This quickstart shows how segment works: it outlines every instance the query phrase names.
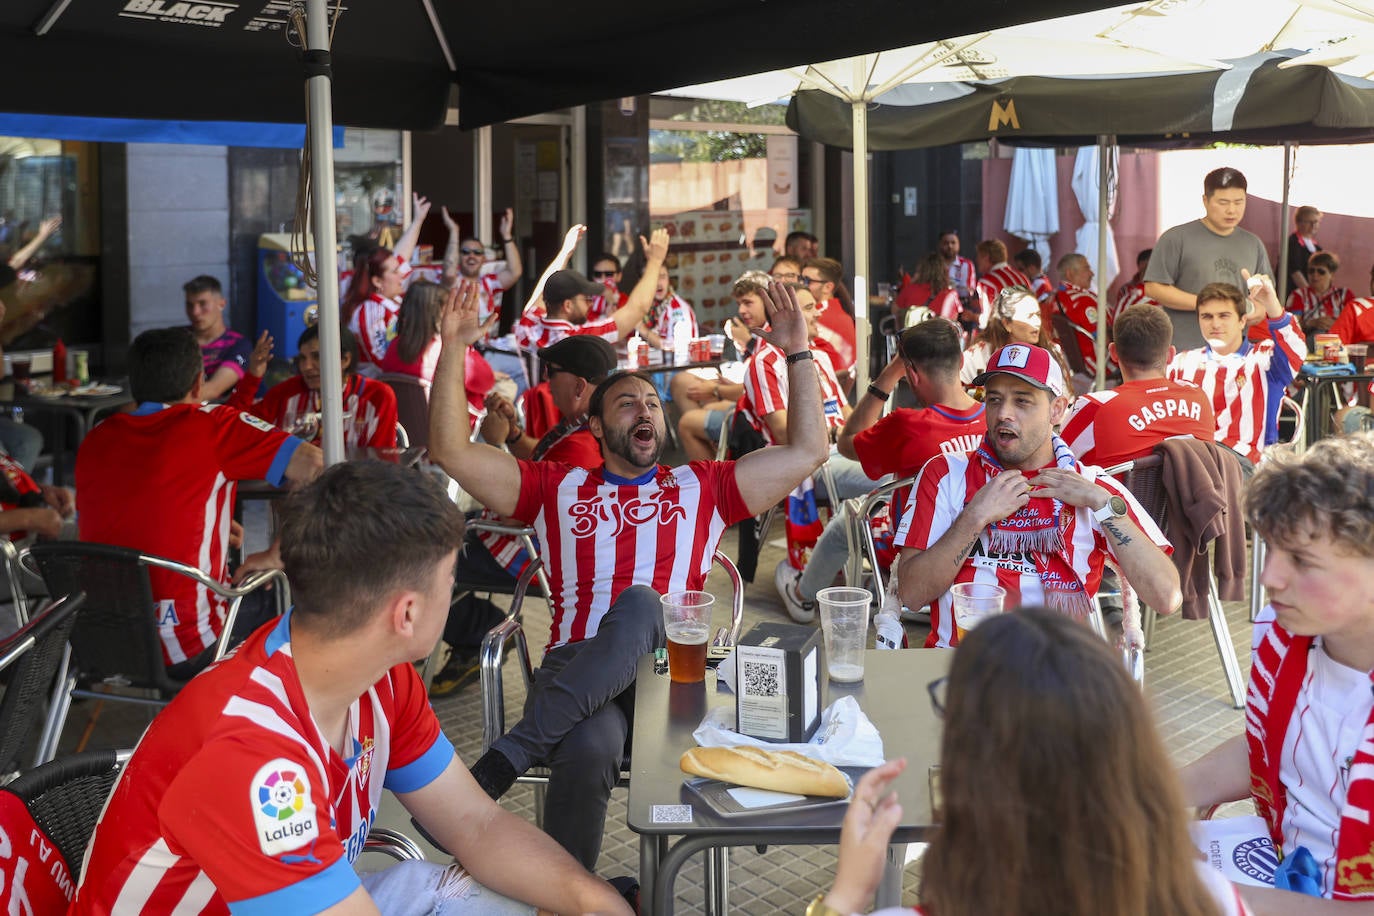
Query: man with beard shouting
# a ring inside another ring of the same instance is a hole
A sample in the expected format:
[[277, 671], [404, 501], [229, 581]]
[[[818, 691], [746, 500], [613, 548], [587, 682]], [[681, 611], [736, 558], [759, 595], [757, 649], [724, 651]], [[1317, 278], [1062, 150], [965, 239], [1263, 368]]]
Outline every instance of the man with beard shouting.
[[547, 650], [526, 701], [524, 717], [471, 768], [473, 776], [492, 798], [500, 798], [530, 766], [542, 763], [552, 768], [543, 821], [545, 831], [591, 871], [599, 854], [608, 799], [618, 777], [629, 724], [636, 659], [665, 643], [659, 594], [703, 587], [720, 536], [731, 525], [773, 506], [820, 466], [828, 451], [819, 388], [805, 321], [793, 291], [773, 282], [764, 308], [771, 330], [753, 332], [785, 352], [790, 389], [787, 445], [759, 449], [736, 462], [698, 461], [672, 468], [658, 464], [667, 432], [663, 410], [651, 380], [636, 372], [611, 374], [592, 394], [587, 427], [601, 445], [602, 466], [589, 470], [553, 461], [531, 463], [467, 438], [464, 351], [485, 333], [472, 287], [454, 291], [440, 321], [444, 351], [437, 368], [431, 400], [431, 457], [465, 489], [491, 510], [535, 527], [551, 583], [552, 628]]
[[934, 456], [920, 472], [894, 540], [902, 548], [899, 575], [902, 604], [913, 609], [932, 603], [931, 631], [926, 648], [957, 646], [950, 587], [958, 583], [994, 584], [1006, 589], [1004, 608], [1040, 604], [1082, 619], [1090, 613], [1106, 559], [1112, 559], [1148, 606], [1169, 614], [1181, 604], [1178, 573], [1164, 551], [1172, 551], [1160, 530], [1122, 484], [1093, 467], [1079, 464], [1066, 444], [1052, 431], [1063, 419], [1068, 403], [1063, 373], [1047, 349], [1013, 343], [998, 350], [973, 384], [983, 386], [987, 434], [975, 452]]

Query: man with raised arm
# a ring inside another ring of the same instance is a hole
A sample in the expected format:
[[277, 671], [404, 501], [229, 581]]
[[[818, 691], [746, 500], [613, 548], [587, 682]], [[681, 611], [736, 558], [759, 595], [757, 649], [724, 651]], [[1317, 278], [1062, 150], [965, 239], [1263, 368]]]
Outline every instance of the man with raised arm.
[[649, 378], [634, 372], [615, 373], [598, 386], [589, 404], [588, 428], [600, 443], [603, 465], [589, 470], [551, 461], [532, 463], [467, 438], [463, 384], [465, 350], [484, 333], [470, 286], [452, 296], [440, 324], [444, 346], [431, 399], [431, 456], [467, 491], [494, 512], [533, 525], [542, 546], [552, 589], [552, 624], [549, 645], [526, 702], [525, 716], [472, 767], [474, 777], [494, 799], [503, 795], [519, 775], [539, 762], [552, 768], [544, 815], [544, 829], [590, 870], [599, 855], [609, 794], [619, 775], [627, 732], [636, 661], [664, 642], [659, 594], [702, 587], [724, 529], [777, 503], [820, 465], [827, 451], [817, 378], [804, 320], [793, 292], [773, 283], [766, 306], [770, 331], [754, 330], [786, 354], [791, 390], [787, 445], [757, 450], [737, 462], [700, 461], [673, 468], [658, 464], [667, 431], [662, 406]]
[[1043, 605], [1083, 619], [1090, 613], [1106, 560], [1112, 559], [1148, 606], [1171, 612], [1181, 604], [1178, 573], [1166, 553], [1172, 549], [1160, 530], [1123, 485], [1093, 467], [1079, 464], [1066, 444], [1052, 431], [1063, 419], [1068, 403], [1063, 373], [1049, 351], [1028, 344], [1011, 344], [997, 351], [974, 384], [985, 386], [986, 435], [974, 452], [937, 455], [923, 467], [897, 531], [896, 542], [901, 548], [899, 590], [904, 606], [915, 609], [931, 602], [931, 631], [926, 647], [957, 646], [950, 589], [956, 583], [991, 583], [1007, 589], [1004, 606]]
[[[259, 627], [239, 649], [194, 679], [156, 719], [129, 760], [95, 831], [72, 910], [74, 914], [323, 914], [353, 916], [441, 913], [447, 916], [532, 916], [535, 906], [558, 913], [630, 913], [622, 898], [530, 825], [495, 806], [474, 783], [440, 727], [412, 662], [429, 656], [446, 619], [463, 524], [462, 515], [430, 477], [387, 462], [339, 463], [287, 501], [282, 516], [282, 555], [296, 604], [286, 616]], [[461, 863], [403, 862], [361, 878], [353, 869], [378, 812], [386, 789]]]

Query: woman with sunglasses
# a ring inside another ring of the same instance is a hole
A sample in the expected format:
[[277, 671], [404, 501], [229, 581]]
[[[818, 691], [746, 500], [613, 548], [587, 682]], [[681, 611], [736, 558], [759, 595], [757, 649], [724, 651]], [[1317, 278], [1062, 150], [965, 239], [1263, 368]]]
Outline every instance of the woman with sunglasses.
[[[1101, 916], [1238, 916], [1247, 912], [1235, 888], [1203, 861], [1191, 840], [1183, 795], [1142, 693], [1104, 641], [1073, 620], [1042, 609], [1022, 610], [980, 623], [955, 650], [948, 677], [930, 684], [931, 701], [944, 721], [940, 777], [942, 819], [922, 861], [921, 906], [915, 912], [938, 916]], [[858, 782], [843, 825], [834, 886], [811, 905], [809, 916], [860, 913], [872, 899], [901, 809], [889, 786], [907, 764], [897, 759], [872, 770]]]
[[1351, 290], [1334, 285], [1334, 277], [1339, 267], [1339, 259], [1334, 252], [1322, 250], [1311, 255], [1306, 266], [1307, 287], [1293, 289], [1288, 298], [1286, 307], [1307, 334], [1328, 332], [1340, 314], [1355, 295]]

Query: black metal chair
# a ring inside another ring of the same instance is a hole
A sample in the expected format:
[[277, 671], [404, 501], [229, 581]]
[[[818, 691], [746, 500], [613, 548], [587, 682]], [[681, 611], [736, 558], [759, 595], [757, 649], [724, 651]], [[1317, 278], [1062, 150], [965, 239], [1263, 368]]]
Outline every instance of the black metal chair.
[[85, 599], [83, 592], [48, 601], [27, 624], [0, 643], [0, 668], [7, 676], [3, 694], [0, 698], [0, 775], [14, 773], [21, 769], [20, 757], [46, 719], [43, 707], [50, 694], [64, 658], [68, 638]]
[[169, 570], [190, 578], [230, 602], [213, 658], [221, 658], [228, 651], [238, 609], [245, 595], [272, 582], [280, 614], [290, 605], [289, 587], [283, 570], [253, 572], [240, 587], [231, 587], [215, 581], [199, 569], [125, 547], [81, 542], [45, 542], [34, 545], [25, 555], [26, 562], [36, 568], [52, 594], [86, 593], [85, 606], [71, 632], [69, 658], [64, 661], [40, 745], [38, 763], [53, 759], [72, 697], [86, 697], [162, 707], [186, 684], [168, 675], [156, 626], [156, 606], [148, 574], [150, 566]]

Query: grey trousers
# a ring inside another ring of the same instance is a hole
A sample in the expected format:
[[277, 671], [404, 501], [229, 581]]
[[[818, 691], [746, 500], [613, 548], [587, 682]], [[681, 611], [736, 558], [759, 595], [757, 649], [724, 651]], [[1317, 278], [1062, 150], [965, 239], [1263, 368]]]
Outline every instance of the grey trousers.
[[618, 597], [601, 621], [595, 637], [549, 650], [545, 655], [526, 700], [524, 717], [493, 745], [521, 773], [536, 764], [547, 764], [551, 771], [544, 813], [544, 830], [589, 870], [593, 870], [599, 854], [609, 796], [619, 777], [633, 714], [633, 683], [638, 658], [665, 644], [659, 595], [647, 586], [631, 586]]

